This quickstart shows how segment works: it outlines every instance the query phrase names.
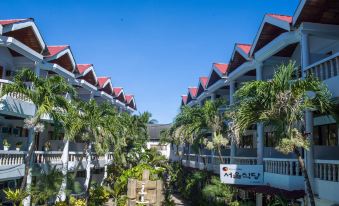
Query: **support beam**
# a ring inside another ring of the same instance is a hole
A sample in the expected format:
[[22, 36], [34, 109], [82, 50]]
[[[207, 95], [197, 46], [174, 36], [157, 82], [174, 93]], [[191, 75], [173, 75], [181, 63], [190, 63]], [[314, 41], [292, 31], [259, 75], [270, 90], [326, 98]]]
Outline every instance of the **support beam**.
[[[235, 159], [234, 159], [236, 155], [236, 144], [235, 140], [231, 140], [231, 144], [230, 159], [231, 164], [234, 164], [235, 163]], [[235, 81], [231, 81], [230, 84], [230, 105], [233, 105], [234, 103], [234, 98], [233, 96], [235, 92]]]
[[[261, 121], [260, 123], [257, 123], [257, 136], [256, 134], [257, 140], [257, 163], [258, 165], [262, 165], [263, 164], [264, 148], [264, 125]], [[263, 80], [263, 63], [259, 62], [256, 66], [256, 80], [260, 81]]]

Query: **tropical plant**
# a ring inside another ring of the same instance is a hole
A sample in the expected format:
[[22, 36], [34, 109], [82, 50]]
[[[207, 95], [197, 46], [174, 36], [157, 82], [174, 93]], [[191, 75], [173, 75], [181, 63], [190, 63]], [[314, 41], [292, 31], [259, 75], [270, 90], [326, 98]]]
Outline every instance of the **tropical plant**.
[[10, 147], [11, 146], [7, 139], [4, 139], [3, 142], [3, 146]]
[[32, 199], [33, 203], [46, 205], [51, 202], [53, 202], [58, 195], [62, 180], [62, 173], [55, 167], [57, 166], [51, 166], [47, 164], [42, 167], [38, 169], [40, 170], [36, 175], [36, 180], [33, 185], [32, 183], [30, 194], [32, 195]]
[[[241, 134], [252, 125], [258, 122], [274, 127], [274, 137], [280, 140], [276, 149], [284, 153], [294, 152], [299, 162], [306, 184], [308, 195], [312, 206], [314, 206], [314, 197], [306, 168], [300, 152], [301, 148], [308, 150], [310, 146], [309, 144], [308, 135], [304, 133], [303, 122], [305, 115], [305, 111], [310, 110], [316, 110], [322, 113], [326, 113], [330, 112], [332, 108], [332, 104], [330, 100], [330, 93], [324, 84], [311, 76], [308, 76], [304, 79], [297, 79], [297, 73], [298, 69], [295, 66], [292, 62], [286, 65], [280, 65], [272, 80], [266, 81], [253, 81], [246, 83], [237, 91], [235, 95], [237, 103], [233, 113], [234, 130]], [[315, 94], [310, 96], [310, 93]]]
[[207, 199], [211, 199], [215, 201], [217, 202], [215, 203], [225, 203], [230, 204], [232, 201], [234, 196], [234, 192], [230, 186], [226, 184], [220, 182], [220, 179], [217, 177], [213, 176], [210, 181], [210, 183], [205, 186], [202, 191], [203, 196]]
[[99, 184], [95, 184], [91, 186], [90, 193], [91, 198], [90, 199], [89, 205], [92, 206], [99, 206], [103, 205], [108, 201], [110, 194], [108, 190], [103, 186], [97, 185]]
[[25, 159], [25, 172], [21, 186], [21, 191], [25, 188], [27, 181], [27, 176], [29, 175], [29, 171], [30, 161], [32, 157], [32, 154], [35, 148], [35, 136], [37, 136], [32, 133], [39, 133], [43, 131], [44, 127], [43, 120], [42, 122], [43, 117], [49, 116], [53, 118], [58, 112], [62, 108], [66, 105], [67, 101], [64, 96], [67, 93], [74, 94], [74, 88], [65, 81], [61, 76], [57, 75], [46, 78], [41, 78], [37, 76], [32, 70], [28, 69], [23, 69], [15, 75], [13, 83], [4, 85], [4, 86], [1, 92], [1, 96], [11, 93], [19, 93], [23, 95], [29, 99], [35, 106], [35, 113], [32, 117], [25, 119], [25, 127], [29, 129], [32, 140], [30, 141], [29, 150], [27, 155]]
[[86, 206], [86, 200], [84, 199], [75, 199], [75, 198], [71, 196], [70, 201], [70, 205], [73, 206]]
[[19, 206], [25, 197], [29, 195], [28, 194], [26, 191], [18, 189], [13, 190], [9, 188], [3, 190], [5, 194], [7, 200], [12, 201], [14, 205]]

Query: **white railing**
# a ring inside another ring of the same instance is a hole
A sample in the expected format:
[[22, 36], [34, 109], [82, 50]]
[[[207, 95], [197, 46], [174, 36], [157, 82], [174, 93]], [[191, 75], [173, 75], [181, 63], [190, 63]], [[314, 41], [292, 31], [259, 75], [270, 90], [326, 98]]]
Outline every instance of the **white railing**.
[[253, 165], [257, 164], [257, 158], [255, 157], [236, 157], [232, 158], [234, 159], [234, 164], [245, 165]]
[[6, 151], [0, 150], [0, 166], [11, 166], [24, 164], [24, 160], [27, 153], [23, 151], [24, 152], [18, 151]]
[[299, 163], [296, 159], [292, 159], [272, 158], [264, 158], [264, 172], [293, 176], [301, 176], [302, 174], [299, 164]]
[[337, 182], [339, 182], [339, 160], [315, 160], [315, 177], [320, 179], [323, 180]]
[[62, 151], [36, 151], [34, 152], [36, 159], [36, 163], [41, 164], [49, 163], [54, 164], [61, 164]]
[[305, 74], [312, 74], [320, 80], [325, 80], [335, 76], [338, 76], [339, 72], [339, 53], [336, 53], [332, 55], [319, 61], [314, 63], [306, 68], [305, 72], [307, 73]]
[[113, 154], [113, 152], [110, 152], [107, 154], [108, 162], [112, 162], [114, 157]]
[[84, 152], [78, 152], [70, 151], [69, 154], [69, 162], [73, 162], [80, 161], [81, 157], [82, 155], [83, 157], [83, 161], [87, 160], [86, 159], [83, 153]]
[[[7, 95], [11, 97], [12, 97], [12, 98], [24, 101], [32, 103], [31, 102], [31, 101], [28, 97], [23, 94], [15, 92], [12, 92]], [[11, 84], [12, 82], [8, 80], [4, 79], [0, 79], [0, 91], [1, 91], [4, 85], [7, 84]]]

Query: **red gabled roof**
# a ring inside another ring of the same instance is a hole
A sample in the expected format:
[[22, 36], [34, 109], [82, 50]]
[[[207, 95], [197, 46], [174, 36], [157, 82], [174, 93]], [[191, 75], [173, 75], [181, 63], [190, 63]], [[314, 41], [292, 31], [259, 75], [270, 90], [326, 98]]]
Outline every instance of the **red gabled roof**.
[[228, 64], [220, 63], [213, 63], [214, 67], [218, 69], [222, 74], [226, 74], [228, 68]]
[[107, 77], [99, 77], [97, 78], [99, 86], [101, 89], [105, 83], [111, 78]]
[[114, 95], [117, 96], [120, 94], [123, 89], [122, 87], [114, 87], [113, 90]]
[[192, 98], [195, 98], [197, 94], [198, 88], [196, 87], [190, 87], [188, 88]]
[[182, 95], [181, 98], [182, 96], [182, 101], [184, 105], [186, 105], [188, 96], [186, 95]]
[[267, 14], [268, 16], [284, 21], [290, 23], [292, 23], [293, 19], [293, 17], [291, 16], [286, 15], [272, 14]]
[[77, 64], [77, 68], [80, 74], [84, 73], [86, 70], [87, 69], [92, 66], [94, 65], [91, 64]]
[[55, 55], [67, 48], [70, 46], [67, 45], [62, 45], [58, 46], [47, 46], [47, 47], [49, 54], [48, 56], [45, 57], [50, 57]]
[[12, 19], [4, 20], [0, 20], [0, 25], [7, 25], [23, 21], [28, 20], [30, 20], [28, 18], [26, 19]]
[[237, 47], [247, 54], [248, 54], [251, 48], [251, 44], [243, 44], [237, 43], [237, 45], [236, 43]]
[[199, 79], [204, 89], [206, 88], [208, 80], [208, 77], [200, 77]]
[[125, 95], [125, 98], [128, 105], [134, 97], [133, 95]]

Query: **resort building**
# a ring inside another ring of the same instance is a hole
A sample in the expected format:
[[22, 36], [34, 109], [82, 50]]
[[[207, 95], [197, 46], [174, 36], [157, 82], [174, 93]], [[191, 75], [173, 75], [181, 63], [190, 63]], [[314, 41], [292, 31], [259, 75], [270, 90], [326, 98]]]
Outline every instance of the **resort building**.
[[[204, 101], [209, 99], [213, 101], [222, 97], [226, 102], [226, 106], [234, 104], [233, 96], [236, 90], [241, 87], [242, 83], [253, 80], [270, 80], [273, 76], [277, 66], [283, 63], [287, 63], [292, 60], [300, 70], [301, 78], [310, 73], [325, 83], [332, 94], [333, 101], [339, 98], [339, 17], [339, 5], [336, 1], [322, 0], [301, 0], [293, 16], [270, 14], [265, 15], [251, 44], [236, 43], [228, 64], [214, 63], [208, 77], [199, 78], [198, 88], [190, 87], [187, 94], [182, 96], [181, 105], [194, 106], [204, 105]], [[263, 185], [249, 186], [238, 185], [243, 198], [255, 198], [257, 205], [262, 205], [263, 196], [275, 194], [280, 195], [290, 200], [301, 204], [305, 203], [306, 192], [304, 178], [294, 154], [284, 155], [275, 149], [276, 142], [270, 130], [259, 123], [251, 128], [241, 137], [240, 144], [230, 146], [223, 151], [225, 162], [240, 165], [263, 165]], [[304, 157], [316, 200], [316, 205], [339, 205], [339, 147], [338, 124], [332, 116], [320, 114], [316, 112], [307, 112], [305, 122], [306, 133], [310, 134], [311, 148], [304, 152]], [[202, 156], [190, 152], [190, 148], [185, 148], [182, 161], [183, 165], [196, 169], [204, 169], [203, 158], [207, 158], [207, 168], [216, 174], [220, 173], [218, 158], [208, 151]]]
[[[120, 112], [133, 113], [136, 109], [135, 96], [126, 94], [123, 89], [112, 84], [110, 77], [97, 77], [93, 64], [78, 64], [74, 57], [70, 46], [66, 45], [48, 46], [33, 19], [11, 19], [9, 20], [0, 20], [0, 88], [6, 84], [11, 84], [16, 73], [24, 68], [32, 69], [37, 76], [44, 77], [55, 75], [59, 75], [75, 88], [80, 99], [86, 101], [93, 99], [99, 103], [108, 102], [115, 106]], [[2, 192], [3, 188], [12, 187], [19, 185], [24, 174], [24, 160], [26, 156], [29, 143], [32, 139], [33, 134], [24, 128], [24, 119], [33, 116], [35, 112], [35, 105], [27, 98], [19, 93], [11, 93], [1, 98], [0, 109], [0, 202], [4, 201]], [[43, 165], [47, 163], [61, 167], [63, 150], [65, 144], [62, 133], [57, 135], [53, 124], [47, 118], [45, 130], [36, 137], [36, 146], [33, 159], [35, 165]], [[68, 163], [68, 171], [72, 173], [80, 160], [82, 160], [77, 179], [80, 183], [84, 183], [84, 176], [86, 168], [89, 164], [92, 168], [94, 181], [101, 182], [104, 176], [106, 165], [111, 163], [113, 154], [109, 153], [104, 156], [98, 156], [94, 153], [92, 160], [89, 161], [83, 158], [83, 143], [71, 142], [69, 146], [69, 156], [65, 158]], [[5, 139], [9, 144], [3, 145]], [[21, 146], [16, 148], [16, 144]]]
[[147, 143], [147, 149], [155, 148], [157, 151], [168, 159], [170, 158], [170, 150], [171, 152], [170, 144], [161, 142], [161, 133], [165, 130], [169, 128], [170, 128], [171, 124], [148, 124], [147, 126], [148, 132], [150, 137], [148, 142]]

